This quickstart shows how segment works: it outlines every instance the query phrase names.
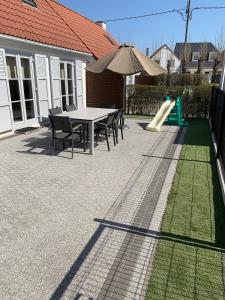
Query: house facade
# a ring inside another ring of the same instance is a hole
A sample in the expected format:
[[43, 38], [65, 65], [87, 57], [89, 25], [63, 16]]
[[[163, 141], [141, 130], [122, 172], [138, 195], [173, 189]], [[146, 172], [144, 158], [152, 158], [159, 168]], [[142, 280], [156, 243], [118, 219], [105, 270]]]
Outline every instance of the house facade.
[[[201, 71], [202, 74], [204, 74], [208, 75], [210, 82], [214, 71], [215, 65], [215, 60], [220, 61], [221, 59], [221, 55], [214, 45], [211, 43], [187, 43], [186, 50], [187, 68], [187, 72], [191, 74], [194, 74], [199, 72], [199, 67], [200, 60], [202, 60]], [[183, 55], [184, 43], [176, 43], [175, 49], [174, 52], [177, 57], [181, 60], [182, 60]], [[217, 71], [220, 72], [219, 68]]]
[[168, 71], [168, 73], [176, 73], [180, 71], [180, 66], [181, 62], [180, 60], [170, 48], [165, 44], [158, 49], [151, 55], [151, 59], [158, 63], [159, 65]]
[[74, 104], [79, 108], [87, 106], [86, 83], [86, 73], [85, 68], [87, 63], [101, 57], [118, 46], [115, 40], [106, 32], [102, 26], [91, 21], [53, 0], [0, 0], [0, 118], [0, 134], [24, 127], [35, 126], [47, 119], [49, 108], [60, 106], [64, 111], [67, 104]]

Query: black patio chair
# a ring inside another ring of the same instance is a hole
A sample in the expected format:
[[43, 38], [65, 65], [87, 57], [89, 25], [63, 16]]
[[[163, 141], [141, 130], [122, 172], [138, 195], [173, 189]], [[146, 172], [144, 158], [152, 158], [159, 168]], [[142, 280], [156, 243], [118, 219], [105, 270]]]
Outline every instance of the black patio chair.
[[63, 112], [61, 107], [55, 107], [57, 108], [53, 108], [49, 109], [49, 114], [52, 116], [59, 114], [61, 114]]
[[[56, 144], [57, 140], [63, 141], [63, 145], [65, 145], [65, 141], [70, 137], [73, 137], [71, 138], [72, 146], [72, 158], [73, 158], [75, 135], [80, 133], [76, 131], [81, 128], [79, 124], [77, 127], [73, 127], [72, 124], [70, 117], [58, 116], [57, 115], [53, 116], [49, 115], [50, 124], [51, 124], [52, 133], [53, 145], [53, 149], [56, 150]], [[83, 136], [84, 144], [84, 150], [86, 153], [86, 142], [85, 131], [84, 133], [84, 138]]]
[[[87, 138], [88, 134], [88, 124], [82, 123], [75, 121], [72, 120], [72, 126], [75, 127], [79, 125], [83, 126], [82, 127], [81, 129], [80, 127], [80, 140], [82, 143], [82, 135], [86, 135]], [[78, 109], [76, 108], [75, 104], [70, 104], [72, 105], [66, 105], [66, 111], [69, 112], [76, 110]], [[86, 131], [85, 133], [83, 132]]]
[[115, 115], [114, 113], [110, 113], [107, 118], [106, 121], [101, 122], [97, 122], [96, 124], [95, 133], [98, 138], [100, 134], [101, 135], [104, 135], [106, 139], [107, 143], [108, 151], [110, 151], [109, 141], [109, 137], [112, 131], [114, 143], [114, 146], [116, 146], [116, 139], [115, 134], [116, 136], [115, 129], [115, 125], [114, 118], [115, 120]]
[[124, 138], [123, 133], [124, 117], [124, 111], [123, 109], [119, 109], [117, 113], [116, 112], [114, 121], [115, 125], [116, 141], [118, 145], [118, 134], [119, 128], [121, 132], [121, 136], [122, 140]]
[[77, 109], [75, 105], [76, 104], [72, 104], [70, 105], [66, 105], [66, 111], [68, 112], [73, 111]]

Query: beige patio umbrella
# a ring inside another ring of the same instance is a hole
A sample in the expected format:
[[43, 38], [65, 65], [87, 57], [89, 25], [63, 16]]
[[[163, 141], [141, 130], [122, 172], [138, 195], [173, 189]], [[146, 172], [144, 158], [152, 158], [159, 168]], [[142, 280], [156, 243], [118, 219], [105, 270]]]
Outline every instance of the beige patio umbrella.
[[87, 65], [86, 70], [95, 73], [101, 73], [106, 70], [109, 70], [116, 73], [120, 74], [124, 76], [123, 104], [124, 110], [126, 107], [126, 75], [132, 75], [137, 73], [142, 72], [150, 76], [155, 76], [163, 74], [167, 72], [165, 69], [160, 66], [155, 62], [146, 56], [133, 46], [128, 44], [123, 44], [117, 49], [101, 58], [95, 62]]
[[144, 72], [150, 76], [155, 76], [168, 72], [148, 57], [141, 53], [138, 49], [133, 47], [133, 46], [128, 44], [124, 44], [117, 49], [101, 58], [95, 62], [87, 65], [86, 69], [91, 72], [96, 73], [101, 73], [106, 69], [111, 71], [117, 73], [124, 75], [132, 75], [140, 72]]

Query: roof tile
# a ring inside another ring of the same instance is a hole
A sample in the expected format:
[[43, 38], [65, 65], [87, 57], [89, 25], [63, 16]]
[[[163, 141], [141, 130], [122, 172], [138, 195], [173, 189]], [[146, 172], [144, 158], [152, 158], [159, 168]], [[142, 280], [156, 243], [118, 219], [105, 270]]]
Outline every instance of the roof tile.
[[[116, 41], [98, 25], [84, 17], [58, 3], [53, 0], [36, 0], [37, 8], [31, 7], [25, 4], [20, 0], [0, 0], [0, 33], [22, 38], [29, 40], [60, 47], [92, 54], [97, 58], [98, 58], [113, 50], [118, 45]], [[111, 38], [112, 44], [110, 41]]]

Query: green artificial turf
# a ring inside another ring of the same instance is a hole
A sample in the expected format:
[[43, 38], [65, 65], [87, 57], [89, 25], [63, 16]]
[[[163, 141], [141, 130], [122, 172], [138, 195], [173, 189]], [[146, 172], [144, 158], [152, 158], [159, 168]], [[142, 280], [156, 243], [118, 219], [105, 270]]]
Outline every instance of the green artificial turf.
[[190, 121], [185, 138], [172, 187], [169, 197], [165, 214], [162, 223], [160, 236], [156, 251], [146, 297], [146, 299], [200, 299], [204, 300], [219, 299], [225, 299], [225, 211], [222, 198], [210, 134], [208, 122], [204, 120]]

